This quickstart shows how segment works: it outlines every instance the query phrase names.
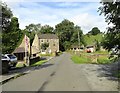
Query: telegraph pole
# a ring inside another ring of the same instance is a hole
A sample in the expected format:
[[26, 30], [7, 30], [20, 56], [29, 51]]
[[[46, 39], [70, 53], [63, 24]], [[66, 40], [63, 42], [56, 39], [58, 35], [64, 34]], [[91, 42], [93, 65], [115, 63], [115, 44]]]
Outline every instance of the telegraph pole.
[[79, 50], [80, 48], [80, 41], [79, 30], [78, 32], [78, 40]]

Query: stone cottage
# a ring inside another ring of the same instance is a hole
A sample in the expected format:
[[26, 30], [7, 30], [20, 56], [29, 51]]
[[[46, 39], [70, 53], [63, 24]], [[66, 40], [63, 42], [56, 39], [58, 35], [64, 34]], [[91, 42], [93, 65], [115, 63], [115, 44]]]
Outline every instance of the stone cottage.
[[[40, 53], [44, 54], [49, 53], [59, 52], [59, 39], [57, 35], [53, 34], [36, 34], [34, 40], [32, 44], [32, 54], [35, 54], [33, 55]], [[45, 49], [42, 49], [42, 44], [44, 44], [47, 43], [48, 45], [49, 46]]]

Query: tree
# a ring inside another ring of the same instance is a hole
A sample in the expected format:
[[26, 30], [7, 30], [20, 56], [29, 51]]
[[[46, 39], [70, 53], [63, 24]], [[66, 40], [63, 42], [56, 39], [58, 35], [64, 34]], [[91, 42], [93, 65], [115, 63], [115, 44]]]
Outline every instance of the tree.
[[44, 34], [49, 33], [54, 33], [53, 30], [54, 30], [53, 27], [52, 27], [48, 25], [45, 25], [41, 27], [40, 33]]
[[96, 35], [100, 33], [100, 29], [99, 31], [98, 27], [93, 27], [95, 28], [91, 28], [93, 29], [89, 32], [87, 33], [94, 35]]
[[9, 53], [13, 52], [18, 45], [21, 37], [22, 37], [23, 33], [22, 32], [19, 28], [18, 18], [14, 17], [12, 17], [11, 20], [10, 25], [5, 29], [10, 30], [6, 32], [5, 30], [2, 34], [2, 52], [5, 53]]
[[119, 46], [116, 48], [120, 49], [120, 0], [115, 0], [117, 1], [111, 0], [111, 2], [105, 2], [104, 0], [100, 3], [102, 4], [101, 8], [100, 6], [98, 11], [100, 12], [100, 16], [102, 14], [104, 14], [106, 22], [109, 24], [111, 23], [114, 25], [110, 27], [107, 29], [107, 32], [105, 36], [104, 40], [102, 44], [105, 46], [103, 47], [109, 50], [112, 50], [110, 49], [116, 46]]
[[1, 12], [0, 17], [2, 18], [2, 22], [1, 23], [3, 24], [0, 25], [2, 28], [1, 39], [2, 37], [2, 44], [1, 45], [3, 55], [5, 53], [12, 53], [17, 46], [18, 46], [20, 38], [21, 38], [22, 34], [22, 32], [19, 28], [18, 18], [14, 17], [13, 16], [12, 12], [5, 3], [0, 2], [0, 7], [2, 11]]
[[80, 27], [76, 25], [74, 28], [74, 32], [71, 38], [71, 43], [79, 45], [80, 42], [80, 46], [82, 43], [84, 45], [85, 44], [83, 34], [83, 32]]
[[49, 43], [42, 43], [41, 45], [41, 49], [44, 50], [45, 50], [49, 47]]
[[4, 31], [8, 32], [10, 30], [7, 29], [10, 24], [10, 20], [13, 15], [11, 10], [9, 9], [11, 8], [7, 8], [9, 7], [5, 4], [7, 3], [2, 3], [0, 0], [0, 7], [2, 11], [1, 12], [3, 13], [0, 13], [0, 17], [2, 18], [2, 25], [1, 24], [0, 26], [2, 26], [2, 31], [4, 32]]
[[58, 36], [60, 41], [60, 50], [64, 51], [65, 49], [66, 51], [66, 45], [69, 47], [71, 47], [67, 45], [69, 45], [71, 44], [67, 44], [69, 43], [67, 42], [67, 43], [64, 42], [67, 41], [69, 41], [69, 42], [70, 43], [71, 38], [73, 34], [74, 30], [74, 23], [69, 21], [70, 20], [64, 19], [63, 21], [55, 26], [55, 32]]
[[84, 41], [83, 37], [83, 33], [80, 27], [78, 26], [74, 26], [74, 23], [69, 21], [70, 20], [64, 19], [63, 21], [55, 26], [55, 33], [58, 35], [60, 43], [60, 50], [63, 51], [69, 49], [70, 49], [71, 45], [75, 44], [79, 45], [79, 38], [80, 40], [80, 44], [83, 44], [83, 39]]
[[[33, 42], [35, 36], [35, 33], [39, 33], [40, 30], [40, 28], [37, 28], [40, 27], [40, 24], [39, 25], [35, 25], [35, 24], [29, 24], [28, 26], [26, 26], [26, 28], [24, 29], [24, 32], [30, 38], [30, 45], [32, 45], [32, 42]], [[37, 27], [37, 26], [39, 26]]]
[[98, 40], [94, 40], [96, 41], [96, 51], [99, 51], [100, 49], [100, 42]]

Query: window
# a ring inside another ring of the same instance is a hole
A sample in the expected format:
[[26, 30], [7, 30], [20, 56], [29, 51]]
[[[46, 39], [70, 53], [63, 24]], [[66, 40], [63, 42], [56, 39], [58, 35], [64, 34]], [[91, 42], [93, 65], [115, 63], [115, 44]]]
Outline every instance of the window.
[[43, 42], [43, 40], [40, 41]]
[[55, 44], [52, 45], [55, 46]]

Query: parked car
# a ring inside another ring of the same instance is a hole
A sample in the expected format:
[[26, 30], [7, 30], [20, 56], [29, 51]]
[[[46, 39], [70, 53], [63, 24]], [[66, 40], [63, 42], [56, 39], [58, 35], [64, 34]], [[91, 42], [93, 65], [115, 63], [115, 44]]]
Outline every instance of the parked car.
[[4, 74], [8, 73], [9, 69], [9, 65], [7, 64], [9, 64], [9, 60], [6, 58], [8, 57], [6, 57], [2, 54], [1, 58], [2, 64], [2, 69], [0, 69], [0, 73], [1, 71], [3, 75]]
[[15, 55], [11, 54], [5, 54], [4, 57], [5, 59], [9, 60], [9, 66], [11, 67], [15, 67], [17, 63], [17, 57]]
[[86, 52], [88, 53], [91, 53], [91, 50], [89, 49], [88, 48]]
[[2, 61], [6, 60], [9, 61], [9, 59], [5, 56], [2, 54], [2, 58], [1, 59]]

